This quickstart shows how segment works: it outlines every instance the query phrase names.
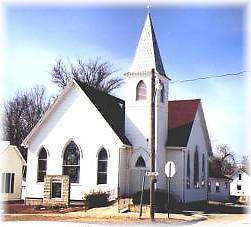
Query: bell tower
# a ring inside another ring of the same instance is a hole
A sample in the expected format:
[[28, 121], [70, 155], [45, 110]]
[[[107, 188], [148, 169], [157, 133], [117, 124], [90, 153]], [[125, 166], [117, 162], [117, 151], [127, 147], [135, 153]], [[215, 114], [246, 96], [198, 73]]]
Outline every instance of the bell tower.
[[155, 86], [156, 88], [154, 92], [155, 104], [155, 145], [156, 161], [155, 163], [156, 169], [159, 173], [157, 184], [157, 188], [165, 188], [165, 180], [164, 167], [166, 159], [165, 148], [167, 139], [168, 125], [168, 85], [170, 79], [166, 76], [156, 38], [150, 13], [148, 12], [140, 38], [138, 44], [132, 65], [129, 72], [125, 74], [126, 78], [126, 123], [125, 134], [132, 144], [134, 149], [142, 148], [149, 153], [149, 146], [148, 141], [150, 137], [151, 127], [150, 120], [151, 108], [150, 104], [151, 96], [151, 84], [152, 70], [154, 70], [156, 79], [155, 80]]

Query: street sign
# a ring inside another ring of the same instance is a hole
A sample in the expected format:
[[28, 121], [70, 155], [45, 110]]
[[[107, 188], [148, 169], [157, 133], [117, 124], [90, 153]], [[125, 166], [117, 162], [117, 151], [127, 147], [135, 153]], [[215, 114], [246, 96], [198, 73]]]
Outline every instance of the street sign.
[[171, 178], [174, 176], [175, 172], [175, 165], [173, 161], [168, 161], [165, 166], [165, 174], [167, 175], [168, 179], [167, 178], [168, 182], [168, 197], [167, 201], [168, 207], [168, 217], [169, 219], [170, 211], [170, 199], [171, 183]]
[[175, 165], [173, 161], [168, 161], [165, 166], [165, 173], [167, 176], [168, 177], [173, 177], [175, 173]]
[[146, 172], [146, 176], [153, 177], [154, 177], [158, 176], [158, 172]]

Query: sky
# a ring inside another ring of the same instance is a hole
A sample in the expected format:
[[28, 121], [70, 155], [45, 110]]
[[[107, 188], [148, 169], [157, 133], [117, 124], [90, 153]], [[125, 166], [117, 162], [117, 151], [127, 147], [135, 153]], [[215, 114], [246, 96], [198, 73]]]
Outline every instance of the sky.
[[[110, 61], [118, 71], [116, 75], [123, 77], [124, 73], [129, 71], [147, 12], [146, 6], [112, 6], [50, 6], [8, 5], [6, 9], [5, 44], [4, 52], [5, 62], [3, 83], [5, 100], [12, 98], [17, 90], [29, 89], [38, 83], [46, 86], [48, 96], [56, 94], [60, 91], [51, 81], [49, 73], [56, 60], [60, 57], [73, 62], [79, 57], [87, 61], [99, 57], [103, 60]], [[173, 81], [188, 79], [211, 75], [218, 75], [237, 72], [246, 70], [245, 47], [245, 8], [240, 6], [171, 6], [151, 7], [151, 14], [163, 64], [168, 75]], [[169, 100], [201, 98], [204, 112], [213, 149], [220, 144], [227, 144], [235, 154], [238, 161], [244, 153], [249, 151], [245, 141], [245, 116], [246, 110], [245, 101], [246, 77], [221, 78], [182, 83], [170, 83]], [[115, 95], [121, 98], [126, 98], [126, 92], [123, 88], [116, 91]]]

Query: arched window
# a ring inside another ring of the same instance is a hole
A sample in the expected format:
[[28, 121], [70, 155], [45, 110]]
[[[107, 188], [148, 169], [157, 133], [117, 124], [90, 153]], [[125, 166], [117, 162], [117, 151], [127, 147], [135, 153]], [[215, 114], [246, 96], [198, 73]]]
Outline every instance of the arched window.
[[190, 155], [188, 152], [187, 159], [187, 188], [190, 188]]
[[165, 88], [163, 83], [161, 83], [161, 87], [160, 96], [160, 100], [163, 104], [165, 101]]
[[206, 166], [205, 161], [205, 155], [203, 152], [202, 159], [202, 187], [206, 186], [205, 185], [205, 164]]
[[211, 183], [212, 182], [208, 181], [208, 192], [211, 192]]
[[136, 100], [146, 100], [147, 98], [147, 90], [146, 85], [142, 80], [137, 84], [136, 91]]
[[99, 153], [98, 156], [98, 165], [97, 180], [97, 184], [107, 184], [107, 170], [108, 158], [107, 151], [103, 148], [102, 148]]
[[44, 182], [44, 176], [46, 175], [47, 165], [47, 153], [44, 147], [39, 151], [38, 158], [38, 169], [37, 178], [37, 182]]
[[198, 148], [196, 145], [194, 156], [194, 184], [195, 188], [199, 188], [199, 159]]
[[63, 161], [63, 175], [68, 175], [71, 183], [78, 183], [79, 181], [80, 163], [80, 153], [78, 148], [76, 144], [72, 141], [67, 145], [67, 146], [64, 152]]
[[203, 152], [202, 159], [202, 172], [204, 178], [205, 176], [205, 155]]
[[142, 167], [140, 168], [146, 167], [145, 161], [144, 160], [142, 156], [140, 156], [137, 160], [135, 166], [136, 167]]

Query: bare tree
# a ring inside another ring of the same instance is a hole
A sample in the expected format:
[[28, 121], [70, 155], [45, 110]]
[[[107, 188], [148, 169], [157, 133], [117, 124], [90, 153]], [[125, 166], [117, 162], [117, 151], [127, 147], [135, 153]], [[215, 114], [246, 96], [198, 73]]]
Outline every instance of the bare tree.
[[68, 65], [65, 64], [62, 58], [59, 58], [56, 62], [55, 66], [52, 69], [50, 73], [52, 78], [52, 82], [56, 84], [61, 88], [64, 88], [70, 80], [73, 78], [86, 83], [90, 86], [98, 89], [107, 93], [109, 93], [114, 90], [122, 86], [123, 82], [123, 79], [113, 75], [116, 71], [113, 66], [113, 65], [108, 62], [101, 62], [99, 57], [94, 60], [90, 60], [86, 63], [79, 59], [78, 59], [76, 64], [71, 63]]
[[215, 155], [210, 158], [209, 163], [209, 167], [210, 175], [218, 177], [221, 177], [225, 175], [231, 175], [236, 169], [236, 164], [234, 156], [234, 154], [227, 145], [219, 145], [216, 149]]
[[4, 139], [10, 141], [10, 144], [18, 146], [22, 153], [26, 159], [26, 155], [23, 149], [20, 145], [24, 139], [40, 119], [48, 108], [49, 107], [49, 103], [46, 98], [45, 93], [45, 88], [41, 86], [36, 86], [29, 91], [17, 92], [15, 96], [4, 104], [3, 128], [4, 134]]
[[242, 157], [241, 164], [240, 169], [241, 169], [247, 173], [249, 172], [249, 169], [251, 165], [250, 156], [246, 155], [245, 155], [243, 156]]

